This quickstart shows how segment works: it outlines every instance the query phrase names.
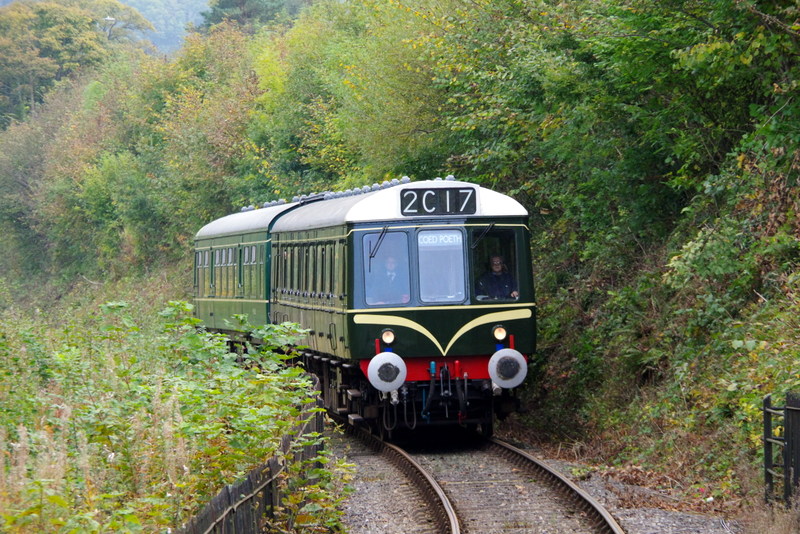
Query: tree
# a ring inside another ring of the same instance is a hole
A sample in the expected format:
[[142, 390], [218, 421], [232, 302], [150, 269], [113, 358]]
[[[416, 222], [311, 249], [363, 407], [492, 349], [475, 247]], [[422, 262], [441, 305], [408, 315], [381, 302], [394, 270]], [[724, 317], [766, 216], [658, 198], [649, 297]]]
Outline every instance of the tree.
[[207, 28], [227, 20], [242, 25], [259, 26], [274, 20], [282, 13], [286, 12], [286, 7], [297, 3], [284, 0], [211, 0], [209, 4], [210, 10], [202, 13], [204, 21], [202, 26]]
[[[151, 25], [134, 10], [114, 0], [99, 0], [51, 2], [38, 2], [23, 0], [0, 9], [0, 67], [0, 127], [5, 127], [13, 120], [20, 120], [39, 103], [56, 82], [80, 70], [98, 65], [111, 56], [112, 41], [130, 41], [136, 32], [146, 29], [153, 29]], [[113, 27], [103, 20], [106, 16], [114, 21]]]
[[81, 9], [92, 16], [97, 26], [106, 36], [109, 41], [126, 42], [137, 42], [145, 32], [154, 30], [152, 23], [145, 18], [138, 10], [116, 0], [61, 0]]

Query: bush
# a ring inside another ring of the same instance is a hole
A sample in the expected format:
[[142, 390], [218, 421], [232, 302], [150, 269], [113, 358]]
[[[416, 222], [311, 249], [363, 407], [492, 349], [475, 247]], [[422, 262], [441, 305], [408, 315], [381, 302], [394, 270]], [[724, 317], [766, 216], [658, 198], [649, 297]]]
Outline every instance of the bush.
[[[0, 450], [3, 456], [0, 465], [0, 526], [7, 532], [127, 531], [154, 531], [182, 524], [222, 487], [274, 455], [282, 437], [303, 417], [298, 407], [316, 394], [301, 369], [285, 366], [272, 344], [252, 355], [246, 366], [239, 365], [237, 354], [229, 352], [226, 338], [204, 331], [190, 315], [192, 305], [174, 300], [156, 317], [134, 317], [127, 301], [105, 302], [96, 315], [74, 319], [62, 327], [47, 327], [42, 314], [27, 317], [7, 309], [2, 325], [0, 341]], [[292, 325], [281, 325], [259, 333], [268, 343], [294, 341], [298, 332]]]

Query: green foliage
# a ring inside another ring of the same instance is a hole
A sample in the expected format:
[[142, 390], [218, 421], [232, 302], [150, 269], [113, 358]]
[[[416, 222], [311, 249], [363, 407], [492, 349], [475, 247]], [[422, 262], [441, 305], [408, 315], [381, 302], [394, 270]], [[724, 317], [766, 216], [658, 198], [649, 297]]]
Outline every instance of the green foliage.
[[266, 181], [270, 192], [277, 197], [288, 196], [295, 192], [323, 189], [331, 182], [342, 178], [348, 171], [359, 172], [353, 161], [352, 148], [348, 148], [338, 127], [341, 123], [336, 115], [338, 104], [333, 97], [332, 86], [341, 83], [337, 72], [341, 59], [331, 52], [331, 48], [344, 49], [346, 42], [363, 31], [363, 25], [358, 19], [352, 20], [341, 16], [341, 11], [346, 7], [325, 3], [303, 14], [292, 29], [268, 39], [254, 64], [263, 92], [258, 101], [260, 113], [251, 127], [250, 135], [253, 141], [253, 156], [260, 179]]
[[[3, 329], [0, 333], [0, 449], [3, 453], [0, 465], [1, 509], [0, 524], [6, 532], [98, 531], [134, 532], [159, 530], [181, 524], [220, 489], [273, 456], [285, 434], [302, 421], [300, 407], [315, 397], [309, 379], [297, 368], [286, 367], [271, 348], [297, 340], [300, 334], [289, 324], [259, 333], [266, 344], [246, 367], [239, 364], [237, 354], [229, 352], [226, 338], [200, 330], [187, 302], [170, 301], [157, 320], [142, 316], [125, 300], [103, 303], [98, 312], [87, 317], [75, 316], [61, 328], [49, 329], [41, 316], [3, 315]], [[335, 502], [327, 493], [340, 488], [339, 467], [316, 469], [307, 475], [316, 482], [302, 490], [309, 499], [303, 502]], [[291, 484], [308, 469], [291, 463]], [[335, 523], [338, 516], [332, 509], [314, 516]]]
[[[83, 69], [101, 64], [110, 55], [113, 40], [125, 40], [130, 38], [131, 32], [153, 28], [137, 11], [114, 0], [84, 0], [86, 1], [38, 2], [18, 1], [0, 9], [0, 77], [0, 128], [5, 128], [14, 120], [21, 120], [43, 100], [45, 94], [59, 81]], [[98, 12], [115, 19], [114, 27], [102, 32]]]
[[250, 202], [254, 185], [245, 133], [252, 104], [258, 92], [249, 68], [249, 45], [240, 31], [221, 25], [207, 36], [190, 39], [183, 53], [170, 65], [157, 59], [132, 55], [102, 69], [91, 79], [79, 79], [73, 84], [63, 83], [30, 123], [15, 125], [0, 137], [0, 181], [4, 187], [0, 200], [0, 224], [8, 230], [6, 238], [18, 253], [1, 259], [11, 269], [57, 271], [66, 278], [78, 273], [95, 278], [97, 272], [120, 273], [147, 266], [160, 259], [182, 256], [188, 239], [204, 222], [231, 211], [232, 206]]
[[261, 25], [275, 20], [282, 15], [296, 15], [298, 9], [303, 4], [303, 0], [212, 0], [208, 6], [210, 10], [202, 13], [204, 27], [209, 28], [217, 24], [228, 21], [234, 22], [240, 25]]
[[192, 233], [220, 210], [230, 211], [232, 205], [243, 205], [249, 198], [252, 179], [247, 164], [247, 146], [246, 131], [254, 100], [259, 94], [251, 73], [251, 54], [243, 33], [230, 25], [219, 25], [205, 39], [198, 36], [189, 38], [175, 65], [180, 82], [173, 92], [165, 95], [164, 109], [160, 117], [160, 130], [163, 134], [163, 148], [170, 155], [164, 162], [168, 193], [173, 200], [174, 222], [184, 221], [180, 233]]
[[319, 454], [307, 459], [297, 455], [299, 447], [295, 447], [287, 456], [289, 468], [285, 476], [280, 478], [279, 486], [285, 495], [276, 518], [268, 523], [269, 530], [277, 533], [341, 531], [342, 527], [339, 509], [354, 489], [349, 485], [352, 480], [352, 465], [332, 458], [329, 452], [324, 450], [324, 441], [320, 435], [310, 433], [302, 446], [320, 445]]

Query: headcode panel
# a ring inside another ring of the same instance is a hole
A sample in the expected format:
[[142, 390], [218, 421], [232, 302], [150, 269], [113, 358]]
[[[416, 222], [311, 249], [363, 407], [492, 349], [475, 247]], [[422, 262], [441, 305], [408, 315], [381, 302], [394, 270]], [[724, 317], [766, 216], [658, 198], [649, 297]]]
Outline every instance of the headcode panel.
[[408, 216], [451, 215], [468, 215], [476, 213], [477, 206], [475, 188], [409, 188], [401, 191], [401, 215]]

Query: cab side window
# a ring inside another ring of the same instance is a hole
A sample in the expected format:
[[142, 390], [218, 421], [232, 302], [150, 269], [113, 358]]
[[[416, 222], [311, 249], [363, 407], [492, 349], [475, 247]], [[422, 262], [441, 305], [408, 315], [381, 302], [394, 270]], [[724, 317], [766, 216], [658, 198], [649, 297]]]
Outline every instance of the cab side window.
[[470, 236], [472, 256], [471, 261], [473, 277], [473, 294], [476, 300], [515, 300], [519, 298], [519, 278], [515, 232], [510, 229], [492, 229], [488, 227], [473, 229]]

